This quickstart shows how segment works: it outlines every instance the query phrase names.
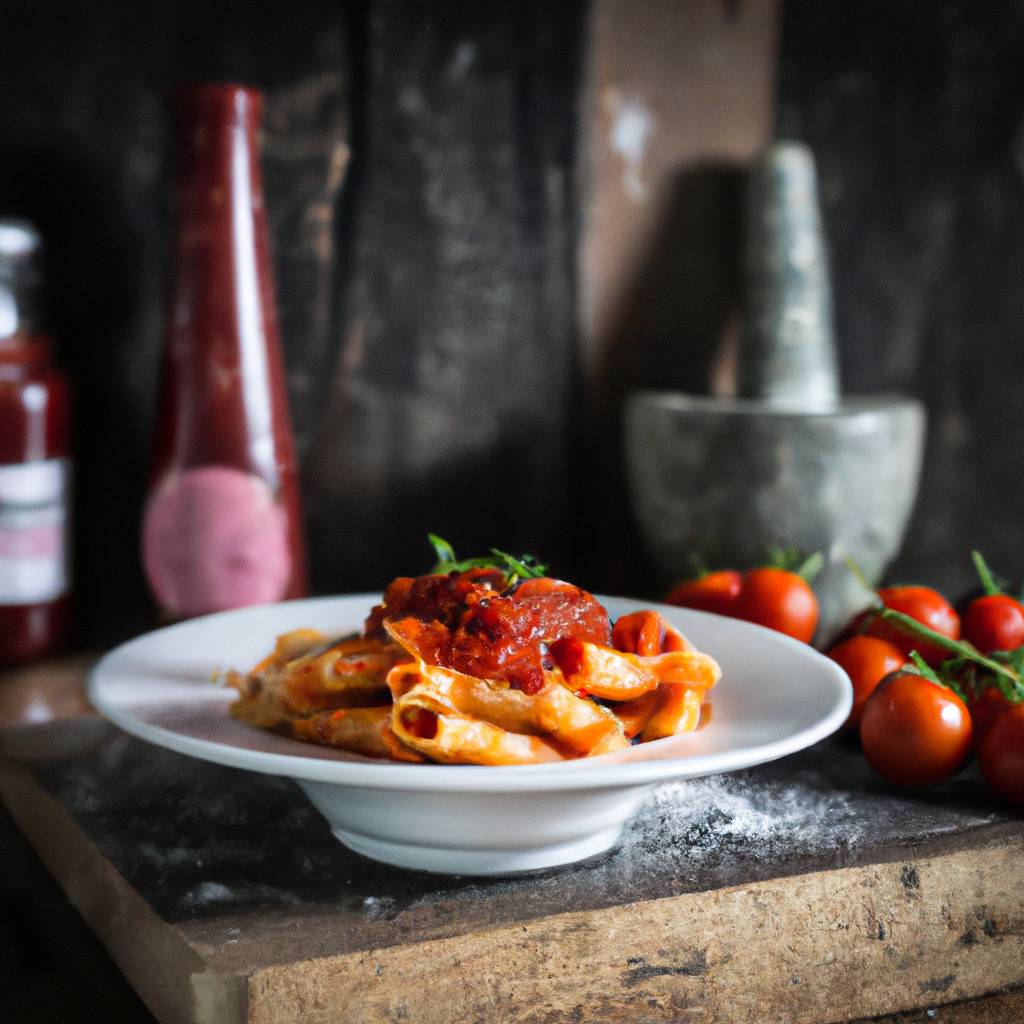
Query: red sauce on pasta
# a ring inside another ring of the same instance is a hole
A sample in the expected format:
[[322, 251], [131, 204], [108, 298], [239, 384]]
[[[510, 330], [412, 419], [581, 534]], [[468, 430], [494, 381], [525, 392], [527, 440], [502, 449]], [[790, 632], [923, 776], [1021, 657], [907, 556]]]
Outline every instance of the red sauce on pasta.
[[478, 677], [503, 680], [527, 694], [537, 693], [544, 685], [544, 670], [554, 668], [549, 646], [566, 639], [609, 645], [611, 628], [606, 610], [592, 595], [574, 585], [546, 578], [525, 580], [503, 592], [504, 576], [498, 570], [476, 570], [469, 572], [395, 579], [385, 592], [383, 604], [374, 609], [364, 626], [367, 636], [384, 636], [383, 621], [413, 617], [421, 623], [414, 633], [419, 656], [430, 663]]

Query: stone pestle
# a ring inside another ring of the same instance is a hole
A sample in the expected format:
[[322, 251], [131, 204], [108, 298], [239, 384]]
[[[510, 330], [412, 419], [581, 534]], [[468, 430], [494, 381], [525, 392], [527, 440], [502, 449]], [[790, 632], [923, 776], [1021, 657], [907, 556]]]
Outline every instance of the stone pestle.
[[806, 145], [780, 142], [769, 148], [751, 171], [748, 188], [745, 315], [738, 364], [737, 392], [740, 397], [763, 401], [805, 411], [835, 409], [840, 396], [831, 287], [825, 241], [817, 195], [817, 176], [813, 157]]
[[777, 142], [762, 154], [751, 171], [748, 198], [745, 308], [732, 399], [645, 390], [629, 396], [625, 411], [625, 453], [633, 508], [647, 547], [668, 580], [692, 575], [693, 565], [746, 567], [762, 562], [771, 546], [823, 552], [826, 564], [815, 584], [823, 607], [819, 638], [829, 636], [866, 597], [849, 564], [851, 558], [873, 586], [900, 548], [918, 487], [926, 421], [921, 403], [902, 396], [841, 397], [830, 280], [813, 154], [801, 143]]

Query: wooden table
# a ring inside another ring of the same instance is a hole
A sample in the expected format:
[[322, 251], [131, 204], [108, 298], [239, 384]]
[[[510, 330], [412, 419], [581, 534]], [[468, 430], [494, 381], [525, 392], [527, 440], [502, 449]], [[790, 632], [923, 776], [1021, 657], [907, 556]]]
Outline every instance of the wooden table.
[[[157, 1018], [164, 1021], [335, 1022], [546, 1022], [827, 1022], [919, 1009], [901, 1020], [991, 1021], [1024, 1019], [1024, 995], [1007, 990], [1024, 983], [1024, 822], [994, 805], [970, 773], [926, 797], [897, 797], [875, 783], [857, 751], [841, 738], [755, 771], [663, 787], [635, 820], [618, 851], [571, 868], [520, 879], [474, 880], [419, 874], [374, 864], [343, 848], [291, 782], [197, 762], [135, 741], [92, 717], [8, 728], [0, 737], [0, 793], [15, 821]], [[1002, 990], [1003, 994], [969, 1005], [962, 1001]]]

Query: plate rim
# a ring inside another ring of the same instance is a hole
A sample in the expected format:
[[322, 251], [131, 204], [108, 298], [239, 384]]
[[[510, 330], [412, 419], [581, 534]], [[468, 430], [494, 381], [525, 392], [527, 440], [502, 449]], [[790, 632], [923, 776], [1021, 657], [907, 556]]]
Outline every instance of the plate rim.
[[318, 596], [228, 610], [168, 625], [126, 641], [105, 654], [88, 672], [85, 689], [88, 699], [101, 715], [125, 732], [154, 745], [213, 763], [306, 782], [324, 783], [356, 788], [444, 793], [518, 793], [618, 789], [742, 770], [801, 751], [836, 732], [847, 718], [854, 698], [848, 675], [837, 663], [803, 642], [753, 623], [692, 609], [684, 609], [641, 599], [595, 594], [596, 600], [710, 618], [731, 622], [741, 633], [749, 632], [790, 647], [817, 664], [835, 686], [835, 698], [831, 710], [809, 726], [781, 738], [737, 750], [622, 762], [613, 754], [548, 764], [508, 766], [455, 765], [337, 760], [250, 749], [187, 735], [143, 721], [105, 700], [101, 693], [102, 677], [112, 660], [153, 636], [188, 628], [198, 622], [243, 617], [257, 608], [264, 610], [301, 603], [314, 604], [348, 601], [380, 602], [377, 592]]

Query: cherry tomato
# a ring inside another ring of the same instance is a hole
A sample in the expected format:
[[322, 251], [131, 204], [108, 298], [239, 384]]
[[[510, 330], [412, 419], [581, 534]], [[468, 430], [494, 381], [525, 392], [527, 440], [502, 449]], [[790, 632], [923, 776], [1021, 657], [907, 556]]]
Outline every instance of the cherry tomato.
[[806, 581], [794, 573], [779, 568], [766, 567], [749, 570], [743, 577], [743, 584], [734, 614], [738, 617], [776, 630], [807, 643], [813, 638], [819, 618], [819, 608], [816, 596]]
[[[920, 586], [881, 588], [877, 593], [885, 606], [905, 614], [942, 635], [955, 640], [960, 638], [960, 620], [955, 610], [943, 596], [931, 588]], [[914, 649], [930, 664], [937, 665], [952, 655], [945, 649], [902, 632], [898, 627], [877, 617], [871, 617], [865, 630], [866, 634], [887, 640], [908, 655]]]
[[988, 686], [975, 696], [969, 698], [969, 707], [972, 720], [976, 743], [980, 743], [998, 718], [1006, 711], [1014, 706], [1006, 699], [998, 688], [994, 686]]
[[680, 583], [670, 591], [665, 600], [669, 604], [726, 615], [735, 615], [735, 606], [741, 590], [743, 579], [741, 574], [734, 570], [722, 570], [706, 574], [696, 579]]
[[978, 752], [979, 764], [984, 777], [995, 793], [1003, 799], [1014, 805], [1024, 807], [1024, 704], [1014, 704], [997, 719], [982, 740]]
[[997, 650], [1008, 651], [1024, 645], [1024, 608], [1018, 601], [1006, 595], [997, 594], [979, 597], [969, 604], [963, 618], [963, 636], [981, 652], [987, 654]]
[[864, 707], [860, 727], [860, 735], [865, 756], [872, 768], [888, 782], [899, 787], [917, 788], [941, 782], [955, 774], [967, 759], [971, 749], [972, 725], [968, 709], [953, 691], [912, 672], [901, 670], [887, 676], [875, 689]]
[[860, 635], [844, 640], [833, 647], [826, 653], [843, 668], [850, 677], [854, 693], [853, 707], [845, 724], [845, 728], [855, 728], [859, 725], [865, 703], [883, 678], [907, 664], [907, 658], [896, 646], [885, 640], [874, 637]]

